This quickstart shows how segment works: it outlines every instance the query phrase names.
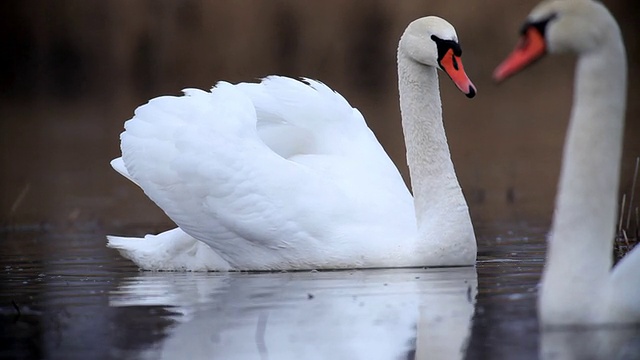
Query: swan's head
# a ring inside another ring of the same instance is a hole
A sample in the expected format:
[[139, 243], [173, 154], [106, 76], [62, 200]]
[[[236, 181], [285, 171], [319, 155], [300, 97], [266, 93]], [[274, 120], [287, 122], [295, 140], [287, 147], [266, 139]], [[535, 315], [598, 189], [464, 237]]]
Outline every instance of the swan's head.
[[609, 12], [601, 3], [591, 0], [546, 0], [532, 10], [520, 31], [521, 35], [518, 43], [513, 51], [494, 71], [494, 80], [499, 81], [504, 80], [525, 68], [548, 53], [554, 53], [571, 52], [579, 54], [588, 53], [602, 46], [604, 41], [610, 41], [612, 32], [619, 32], [618, 26]]
[[474, 97], [476, 93], [476, 88], [465, 73], [461, 59], [462, 51], [458, 41], [457, 35], [453, 26], [445, 20], [435, 16], [431, 16], [418, 19], [409, 24], [400, 41], [399, 47], [399, 51], [415, 61], [426, 65], [441, 69], [449, 76], [459, 89], [469, 98]]

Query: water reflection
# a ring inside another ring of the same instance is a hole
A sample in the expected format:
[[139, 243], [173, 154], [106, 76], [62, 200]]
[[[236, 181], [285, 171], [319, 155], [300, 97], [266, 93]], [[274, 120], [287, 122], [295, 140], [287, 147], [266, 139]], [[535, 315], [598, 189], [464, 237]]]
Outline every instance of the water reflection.
[[475, 267], [448, 269], [406, 269], [323, 272], [199, 274], [195, 273], [143, 273], [123, 280], [115, 291], [110, 292], [109, 303], [113, 307], [163, 306], [179, 316], [173, 316], [175, 323], [166, 330], [166, 337], [144, 354], [144, 358], [167, 358], [282, 359], [381, 359], [418, 358], [456, 359], [463, 357], [470, 333], [477, 289], [477, 275]]
[[640, 328], [631, 326], [625, 327], [607, 327], [562, 329], [541, 331], [540, 358], [544, 360], [561, 359], [618, 359], [623, 360], [640, 359]]
[[544, 262], [546, 225], [509, 224], [478, 228], [480, 248], [477, 268], [413, 269], [272, 273], [164, 273], [140, 272], [132, 264], [104, 245], [104, 233], [21, 232], [0, 236], [0, 358], [42, 358], [53, 359], [88, 358], [119, 359], [196, 358], [202, 351], [202, 358], [286, 358], [457, 359], [567, 359], [576, 358], [632, 359], [640, 357], [640, 334], [623, 330], [599, 331], [599, 335], [577, 332], [541, 333], [536, 318], [537, 285]]

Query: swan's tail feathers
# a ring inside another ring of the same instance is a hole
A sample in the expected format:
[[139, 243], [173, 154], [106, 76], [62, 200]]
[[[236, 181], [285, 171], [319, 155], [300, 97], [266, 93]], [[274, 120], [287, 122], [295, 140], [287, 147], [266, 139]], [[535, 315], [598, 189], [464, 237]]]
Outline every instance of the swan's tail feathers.
[[107, 236], [107, 247], [115, 249], [124, 257], [132, 261], [143, 270], [160, 271], [227, 271], [232, 269], [229, 263], [221, 257], [210, 247], [204, 243], [191, 237], [178, 228], [155, 235], [147, 235], [143, 238], [111, 236]]
[[139, 186], [139, 185], [131, 176], [127, 170], [123, 160], [122, 157], [117, 157], [119, 158], [113, 159], [110, 163], [110, 164], [114, 170], [135, 184]]

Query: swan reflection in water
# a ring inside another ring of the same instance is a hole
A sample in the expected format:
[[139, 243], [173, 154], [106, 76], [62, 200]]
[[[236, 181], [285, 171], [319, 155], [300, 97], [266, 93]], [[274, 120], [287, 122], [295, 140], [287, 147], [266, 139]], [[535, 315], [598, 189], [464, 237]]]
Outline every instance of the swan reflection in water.
[[474, 267], [430, 269], [393, 269], [317, 272], [261, 273], [166, 273], [148, 272], [126, 279], [110, 295], [110, 306], [167, 306], [175, 315], [176, 324], [165, 331], [166, 335], [161, 344], [146, 351], [143, 357], [159, 358], [290, 359], [392, 359], [405, 358], [460, 359], [464, 356], [470, 332], [477, 290], [477, 273]]
[[540, 360], [560, 359], [640, 359], [640, 327], [634, 326], [604, 326], [576, 327], [560, 329], [546, 329], [541, 332], [540, 349]]

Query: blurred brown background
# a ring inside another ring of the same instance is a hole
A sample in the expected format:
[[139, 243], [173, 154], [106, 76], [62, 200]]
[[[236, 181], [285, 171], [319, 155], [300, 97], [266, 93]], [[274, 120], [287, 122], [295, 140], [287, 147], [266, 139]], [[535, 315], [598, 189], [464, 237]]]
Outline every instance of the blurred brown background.
[[[158, 95], [177, 94], [184, 87], [210, 88], [217, 80], [249, 81], [271, 74], [318, 78], [342, 94], [361, 112], [406, 177], [406, 170], [397, 95], [395, 58], [398, 38], [411, 20], [426, 15], [440, 15], [455, 25], [463, 48], [465, 68], [480, 92], [472, 101], [465, 98], [446, 77], [441, 77], [444, 117], [454, 162], [476, 224], [529, 221], [546, 223], [550, 220], [571, 99], [574, 58], [567, 56], [548, 59], [499, 87], [491, 83], [492, 70], [514, 46], [520, 24], [538, 0], [429, 1], [333, 0], [315, 1], [277, 0], [266, 1], [142, 0], [14, 0], [0, 2], [0, 169], [0, 223], [15, 226], [39, 224], [92, 224], [108, 230], [144, 223], [167, 227], [171, 222], [133, 185], [112, 170], [107, 163], [119, 155], [118, 136], [135, 107]], [[637, 39], [639, 11], [631, 0], [604, 1], [618, 19], [627, 43], [630, 79], [640, 76], [640, 51]], [[630, 80], [622, 180], [623, 191], [630, 186], [634, 158], [640, 154], [639, 85]]]

